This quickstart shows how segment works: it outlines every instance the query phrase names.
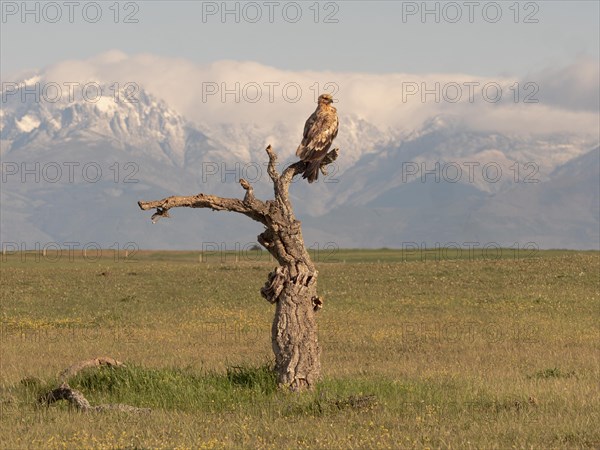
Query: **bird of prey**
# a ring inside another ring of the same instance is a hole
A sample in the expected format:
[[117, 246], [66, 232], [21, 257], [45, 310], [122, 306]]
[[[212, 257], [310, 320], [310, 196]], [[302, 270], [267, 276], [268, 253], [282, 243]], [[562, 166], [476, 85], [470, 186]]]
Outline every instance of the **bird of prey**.
[[308, 163], [303, 175], [303, 179], [307, 177], [309, 184], [317, 180], [322, 161], [325, 157], [332, 143], [338, 132], [338, 122], [337, 111], [335, 107], [331, 106], [333, 99], [330, 94], [321, 94], [318, 99], [318, 105], [315, 111], [308, 119], [305, 124], [302, 141], [295, 154], [303, 161]]

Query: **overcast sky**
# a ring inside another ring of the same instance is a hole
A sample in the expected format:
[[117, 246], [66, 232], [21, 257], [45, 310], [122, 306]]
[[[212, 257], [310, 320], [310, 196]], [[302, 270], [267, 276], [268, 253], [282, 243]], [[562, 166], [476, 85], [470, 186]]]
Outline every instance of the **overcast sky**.
[[[566, 66], [582, 56], [599, 60], [599, 1], [481, 2], [429, 2], [424, 9], [421, 2], [379, 1], [297, 2], [229, 2], [227, 8], [232, 12], [223, 17], [222, 2], [166, 1], [121, 2], [117, 9], [112, 2], [95, 2], [78, 1], [73, 7], [63, 2], [30, 2], [2, 1], [1, 46], [1, 72], [4, 78], [25, 70], [36, 69], [67, 59], [83, 59], [110, 50], [120, 50], [128, 54], [149, 53], [160, 56], [184, 58], [199, 65], [225, 59], [255, 62], [285, 70], [337, 71], [379, 73], [467, 73], [480, 76], [523, 76], [544, 67]], [[433, 12], [422, 17], [425, 8]], [[24, 9], [31, 11], [23, 16]]]

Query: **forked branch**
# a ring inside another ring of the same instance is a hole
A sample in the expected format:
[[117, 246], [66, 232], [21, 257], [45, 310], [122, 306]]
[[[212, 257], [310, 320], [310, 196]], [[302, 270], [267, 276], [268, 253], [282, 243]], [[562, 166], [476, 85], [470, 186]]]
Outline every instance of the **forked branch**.
[[193, 196], [173, 196], [155, 201], [139, 201], [138, 204], [142, 210], [156, 209], [155, 213], [152, 217], [152, 221], [155, 222], [161, 217], [169, 217], [168, 211], [172, 208], [180, 207], [201, 208], [209, 208], [213, 210], [222, 210], [236, 212], [243, 214], [261, 223], [265, 223], [265, 216], [268, 212], [268, 208], [266, 204], [254, 197], [252, 188], [246, 180], [242, 179], [240, 183], [247, 192], [243, 200], [232, 198], [225, 198], [201, 193]]
[[[226, 198], [201, 193], [193, 196], [172, 196], [159, 200], [138, 202], [139, 207], [143, 210], [157, 209], [152, 217], [153, 223], [163, 217], [170, 217], [168, 211], [173, 208], [181, 207], [200, 208], [209, 208], [213, 210], [237, 212], [245, 215], [268, 226], [270, 221], [268, 217], [271, 213], [268, 202], [264, 202], [254, 197], [252, 186], [245, 179], [240, 179], [240, 184], [246, 192], [244, 199]], [[307, 163], [300, 161], [290, 164], [280, 176], [276, 168], [277, 156], [270, 145], [265, 149], [269, 157], [268, 173], [274, 185], [275, 199], [285, 214], [291, 217], [292, 211], [288, 196], [289, 186], [293, 178], [304, 171]], [[339, 150], [335, 148], [326, 155], [320, 169], [326, 174], [325, 167], [337, 159]]]

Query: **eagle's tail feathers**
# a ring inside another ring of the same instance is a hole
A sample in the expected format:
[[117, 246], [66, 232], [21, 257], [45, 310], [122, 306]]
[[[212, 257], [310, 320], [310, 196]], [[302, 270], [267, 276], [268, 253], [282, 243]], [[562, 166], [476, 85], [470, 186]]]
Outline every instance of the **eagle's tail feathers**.
[[311, 183], [317, 180], [320, 168], [321, 162], [320, 160], [314, 160], [309, 163], [303, 174], [303, 178], [307, 178], [309, 183]]

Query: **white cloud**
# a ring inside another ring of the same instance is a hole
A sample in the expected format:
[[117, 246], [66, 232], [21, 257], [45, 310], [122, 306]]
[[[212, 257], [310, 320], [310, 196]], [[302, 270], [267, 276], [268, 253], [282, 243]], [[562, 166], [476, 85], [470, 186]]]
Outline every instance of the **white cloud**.
[[600, 65], [598, 61], [590, 58], [582, 58], [566, 67], [549, 67], [532, 76], [532, 78], [537, 79], [540, 86], [540, 99], [545, 103], [571, 110], [597, 112], [600, 107]]
[[[193, 121], [209, 125], [221, 123], [255, 123], [261, 125], [282, 122], [294, 129], [301, 130], [305, 119], [315, 106], [316, 96], [327, 87], [339, 101], [337, 105], [342, 121], [350, 114], [376, 124], [382, 129], [393, 128], [402, 131], [409, 131], [420, 126], [425, 119], [438, 114], [450, 114], [461, 117], [465, 125], [474, 129], [491, 130], [508, 133], [543, 133], [570, 132], [594, 135], [598, 133], [598, 112], [594, 98], [598, 96], [598, 64], [584, 59], [566, 68], [543, 71], [528, 79], [508, 78], [483, 78], [462, 74], [384, 74], [301, 71], [287, 71], [252, 62], [222, 60], [206, 65], [199, 65], [184, 59], [145, 54], [128, 55], [116, 49], [85, 60], [67, 60], [45, 69], [45, 80], [57, 82], [71, 81], [76, 82], [137, 83]], [[523, 103], [528, 94], [540, 103]], [[528, 90], [523, 86], [526, 81], [534, 83]], [[540, 90], [532, 95], [535, 85]], [[516, 89], [519, 93], [517, 102], [515, 96]], [[259, 93], [260, 100], [253, 102]]]

